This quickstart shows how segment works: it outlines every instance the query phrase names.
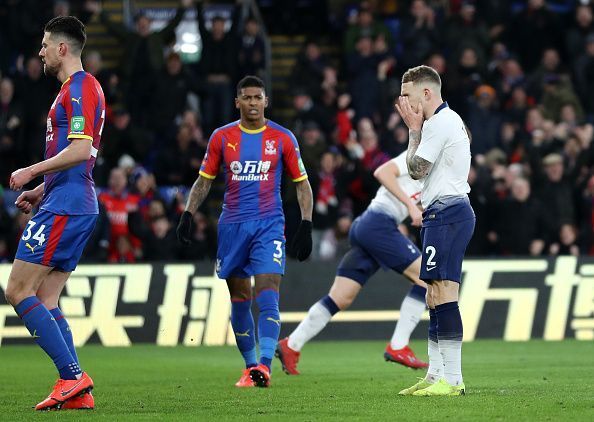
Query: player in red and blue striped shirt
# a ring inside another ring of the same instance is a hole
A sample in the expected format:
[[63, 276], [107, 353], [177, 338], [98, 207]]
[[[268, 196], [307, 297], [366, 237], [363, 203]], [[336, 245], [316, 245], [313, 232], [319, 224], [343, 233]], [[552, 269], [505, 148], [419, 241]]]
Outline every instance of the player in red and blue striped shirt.
[[[270, 382], [270, 368], [280, 330], [280, 320], [278, 303], [280, 282], [285, 268], [285, 254], [284, 217], [280, 192], [281, 177], [284, 169], [296, 184], [302, 219], [293, 246], [299, 260], [306, 260], [312, 249], [311, 235], [313, 198], [306, 171], [301, 160], [298, 143], [289, 130], [265, 118], [264, 113], [267, 101], [263, 82], [258, 77], [248, 76], [240, 81], [237, 87], [236, 107], [240, 110], [240, 120], [215, 130], [211, 136], [199, 175], [192, 188], [177, 231], [181, 243], [190, 243], [192, 216], [208, 194], [212, 182], [222, 165], [225, 179], [225, 192], [223, 208], [218, 227], [217, 273], [219, 278], [226, 279], [232, 302], [231, 321], [239, 348], [247, 366], [236, 387], [267, 387]], [[252, 301], [251, 276], [255, 276], [255, 293], [259, 311], [258, 329], [260, 356], [259, 365], [256, 354], [256, 344], [251, 306]]]
[[21, 237], [6, 290], [6, 297], [36, 341], [53, 360], [60, 377], [51, 394], [36, 406], [37, 410], [68, 408], [94, 408], [94, 400], [89, 391], [94, 387], [91, 378], [81, 370], [68, 323], [58, 306], [58, 299], [69, 276], [76, 266], [97, 219], [98, 207], [92, 175], [92, 170], [97, 156], [105, 117], [105, 99], [100, 85], [93, 76], [83, 71], [81, 57], [86, 38], [84, 25], [74, 17], [56, 17], [46, 24], [40, 54], [46, 75], [55, 76], [63, 83], [60, 92], [51, 106], [47, 120], [45, 160], [12, 173], [9, 187], [18, 190], [38, 176], [44, 175], [44, 182], [32, 190], [23, 192], [17, 199], [16, 205], [23, 212], [28, 213], [40, 203], [39, 212], [30, 220]]

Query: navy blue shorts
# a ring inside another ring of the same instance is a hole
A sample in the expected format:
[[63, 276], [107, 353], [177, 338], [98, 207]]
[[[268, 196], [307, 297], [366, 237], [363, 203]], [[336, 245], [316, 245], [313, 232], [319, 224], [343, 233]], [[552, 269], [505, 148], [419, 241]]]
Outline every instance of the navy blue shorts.
[[40, 210], [28, 223], [19, 242], [15, 258], [27, 262], [53, 267], [63, 271], [69, 272], [75, 269], [79, 261], [85, 246], [95, 226], [98, 215], [60, 215], [44, 210]]
[[284, 274], [285, 264], [285, 251], [284, 218], [269, 218], [267, 219], [254, 220], [238, 223], [226, 223], [218, 225], [218, 243], [216, 271], [219, 278], [226, 279], [232, 276], [246, 278], [259, 274]]
[[371, 210], [367, 210], [353, 222], [349, 234], [351, 249], [345, 254], [338, 267], [337, 272], [338, 276], [346, 277], [364, 285], [369, 279], [381, 266], [384, 270], [391, 269], [402, 274], [421, 254], [417, 247], [399, 231], [395, 220], [386, 214]]
[[462, 264], [465, 251], [473, 233], [476, 219], [473, 210], [467, 197], [451, 197], [433, 202], [423, 213], [423, 226], [421, 230], [421, 236], [423, 248], [420, 278], [427, 282], [435, 280], [448, 280], [457, 282], [461, 281]]

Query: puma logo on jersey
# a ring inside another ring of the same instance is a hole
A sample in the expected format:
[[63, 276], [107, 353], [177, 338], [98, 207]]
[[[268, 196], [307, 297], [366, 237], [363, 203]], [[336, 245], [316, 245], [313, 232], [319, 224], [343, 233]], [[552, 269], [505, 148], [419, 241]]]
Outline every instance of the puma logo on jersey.
[[276, 320], [271, 317], [269, 317], [265, 320], [270, 321], [276, 323], [279, 327], [281, 326], [281, 322], [280, 319]]
[[36, 253], [34, 251], [35, 247], [31, 246], [28, 242], [25, 245], [26, 247], [30, 249], [32, 253]]
[[249, 334], [250, 330], [248, 329], [247, 331], [243, 333], [239, 332], [235, 332], [235, 335], [238, 337], [247, 337], [251, 336]]
[[73, 96], [71, 99], [72, 102], [76, 102], [80, 107], [80, 104], [81, 106], [80, 101], [82, 97], [74, 98]]
[[282, 263], [281, 259], [274, 257], [273, 258], [273, 262], [275, 262], [279, 264], [279, 266], [281, 266], [282, 268]]
[[238, 146], [238, 143], [232, 144], [228, 142], [227, 145], [229, 147], [233, 149], [233, 151], [237, 152], [236, 151], [236, 147]]

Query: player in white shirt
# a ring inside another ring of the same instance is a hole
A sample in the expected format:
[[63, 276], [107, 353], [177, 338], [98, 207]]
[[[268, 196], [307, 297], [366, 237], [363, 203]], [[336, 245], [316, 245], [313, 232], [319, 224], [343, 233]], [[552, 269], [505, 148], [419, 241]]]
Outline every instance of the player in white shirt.
[[294, 375], [299, 374], [297, 369], [301, 348], [324, 328], [336, 313], [349, 307], [369, 279], [380, 267], [386, 270], [391, 269], [407, 277], [414, 284], [400, 306], [400, 317], [392, 338], [385, 350], [384, 357], [386, 361], [396, 362], [415, 369], [426, 368], [427, 364], [419, 360], [408, 346], [410, 336], [426, 308], [425, 301], [426, 285], [419, 277], [421, 261], [420, 252], [417, 247], [398, 230], [398, 225], [410, 215], [413, 225], [420, 226], [422, 216], [418, 206], [421, 184], [408, 176], [405, 152], [380, 167], [373, 173], [382, 185], [366, 211], [353, 222], [349, 235], [351, 248], [345, 255], [339, 265], [335, 279], [328, 295], [321, 299], [311, 307], [306, 317], [290, 335], [278, 343], [276, 356], [280, 359], [285, 373]]
[[407, 164], [411, 178], [422, 181], [421, 202], [424, 209], [421, 233], [422, 245], [422, 261], [420, 278], [428, 283], [427, 300], [430, 312], [429, 338], [428, 347], [430, 363], [426, 377], [411, 387], [400, 391], [402, 395], [430, 396], [443, 395], [449, 396], [464, 395], [465, 391], [461, 368], [461, 352], [463, 329], [458, 303], [458, 295], [464, 253], [474, 231], [475, 217], [467, 193], [471, 190], [467, 182], [471, 159], [469, 132], [459, 115], [448, 107], [441, 97], [441, 81], [438, 73], [427, 65], [409, 69], [403, 76], [401, 91], [396, 107], [409, 129], [409, 143], [407, 153]]

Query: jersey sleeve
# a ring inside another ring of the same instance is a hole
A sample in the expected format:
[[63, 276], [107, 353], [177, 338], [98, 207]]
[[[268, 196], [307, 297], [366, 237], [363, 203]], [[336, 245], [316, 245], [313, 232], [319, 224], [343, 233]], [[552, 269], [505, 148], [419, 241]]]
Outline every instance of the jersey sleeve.
[[92, 81], [86, 78], [81, 78], [72, 81], [69, 90], [69, 96], [64, 96], [65, 108], [69, 125], [67, 139], [87, 139], [93, 141], [93, 137], [95, 130], [95, 123], [98, 105], [99, 105], [99, 94], [92, 84]]
[[403, 152], [396, 157], [391, 160], [396, 166], [398, 168], [400, 176], [407, 175], [408, 173], [408, 167], [406, 161], [406, 151]]
[[428, 124], [426, 122], [423, 127], [421, 135], [421, 141], [415, 155], [416, 155], [432, 163], [436, 161], [444, 146], [447, 139], [446, 132], [448, 131], [442, 130], [433, 122]]
[[285, 170], [294, 182], [299, 182], [308, 178], [306, 170], [300, 155], [299, 145], [294, 135], [290, 131], [283, 137], [282, 156]]
[[217, 131], [212, 134], [207, 147], [207, 151], [203, 159], [200, 169], [199, 174], [204, 177], [210, 179], [214, 179], [218, 173], [222, 158], [222, 135], [220, 131]]

